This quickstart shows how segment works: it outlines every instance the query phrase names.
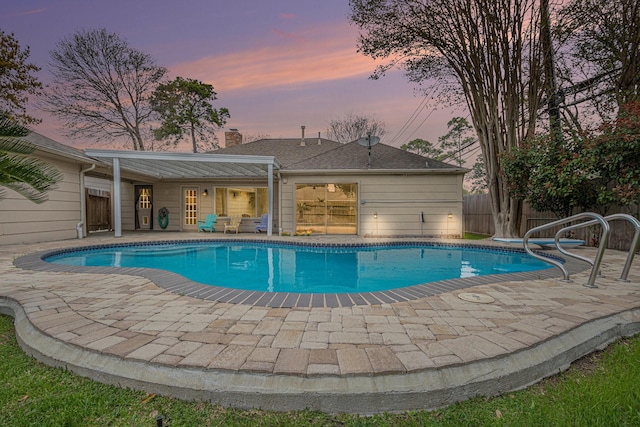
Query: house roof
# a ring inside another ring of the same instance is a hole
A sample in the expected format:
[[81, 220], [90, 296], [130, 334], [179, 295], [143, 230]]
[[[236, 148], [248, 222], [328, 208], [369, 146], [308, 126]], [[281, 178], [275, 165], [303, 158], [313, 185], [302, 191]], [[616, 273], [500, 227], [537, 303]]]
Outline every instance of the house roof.
[[66, 145], [62, 144], [36, 132], [31, 131], [28, 135], [22, 138], [36, 146], [39, 150], [69, 158], [71, 158], [88, 163], [95, 163], [96, 160], [86, 155], [82, 150]]
[[275, 157], [280, 163], [283, 169], [291, 165], [322, 154], [341, 146], [340, 142], [319, 138], [305, 138], [305, 144], [301, 146], [301, 138], [288, 138], [284, 139], [263, 139], [214, 151], [213, 154], [255, 155], [266, 155]]
[[421, 171], [432, 170], [465, 172], [468, 170], [391, 146], [380, 143], [371, 147], [371, 154], [369, 158], [369, 148], [359, 145], [357, 141], [346, 143], [332, 150], [288, 166], [287, 170], [329, 170], [333, 169], [344, 170], [412, 170]]
[[213, 153], [220, 154], [253, 155], [271, 155], [278, 159], [282, 166], [282, 171], [307, 171], [354, 170], [367, 170], [440, 171], [466, 173], [467, 169], [462, 168], [381, 143], [371, 147], [371, 162], [369, 166], [369, 150], [355, 141], [345, 144], [325, 139], [320, 139], [320, 145], [317, 138], [305, 139], [305, 145], [301, 146], [301, 138], [290, 138], [288, 139], [263, 139], [218, 150]]
[[233, 177], [237, 178], [254, 177], [264, 177], [268, 172], [270, 166], [276, 169], [281, 168], [278, 159], [268, 155], [263, 156], [247, 154], [241, 156], [229, 154], [225, 155], [164, 152], [154, 152], [118, 150], [88, 149], [84, 151], [55, 141], [36, 132], [30, 132], [24, 139], [36, 146], [38, 150], [91, 164], [96, 164], [106, 167], [112, 167], [114, 158], [118, 158], [121, 170], [129, 173], [151, 177], [158, 179], [184, 179], [210, 177]]
[[106, 163], [113, 164], [114, 159], [118, 159], [119, 166], [122, 170], [159, 179], [185, 179], [219, 177], [230, 178], [263, 177], [267, 175], [270, 168], [279, 169], [281, 164], [272, 156], [203, 154], [199, 153], [158, 152], [144, 151], [88, 149], [85, 153], [89, 156], [102, 159]]
[[212, 177], [229, 177], [240, 178], [265, 176], [268, 172], [269, 166], [282, 171], [301, 172], [324, 171], [361, 171], [365, 170], [417, 172], [466, 173], [467, 169], [461, 168], [380, 143], [372, 147], [370, 161], [368, 148], [361, 146], [356, 141], [346, 144], [322, 138], [308, 138], [301, 145], [301, 138], [265, 139], [217, 150], [207, 154], [129, 151], [90, 149], [83, 151], [57, 142], [35, 132], [31, 132], [25, 139], [31, 142], [43, 151], [89, 163], [100, 163], [104, 165], [112, 165], [114, 158], [118, 158], [123, 171], [144, 175], [158, 179], [182, 179]]

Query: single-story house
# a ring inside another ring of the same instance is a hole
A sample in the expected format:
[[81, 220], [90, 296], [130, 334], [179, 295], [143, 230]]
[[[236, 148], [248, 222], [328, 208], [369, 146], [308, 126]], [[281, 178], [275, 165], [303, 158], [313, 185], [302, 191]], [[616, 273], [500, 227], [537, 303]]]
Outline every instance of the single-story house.
[[[240, 232], [252, 232], [263, 214], [268, 215], [268, 234], [288, 233], [341, 234], [364, 236], [399, 236], [462, 237], [462, 179], [467, 170], [382, 144], [363, 146], [356, 141], [343, 144], [323, 138], [301, 138], [264, 139], [242, 144], [242, 137], [236, 129], [225, 133], [225, 148], [204, 154], [87, 149], [83, 151], [58, 143], [34, 132], [27, 138], [39, 148], [35, 155], [51, 163], [64, 173], [65, 179], [44, 204], [35, 205], [14, 193], [0, 202], [0, 243], [27, 243], [78, 237], [100, 228], [112, 229], [118, 237], [124, 230], [197, 231], [198, 222], [211, 213], [217, 214], [220, 226], [233, 215], [243, 215]], [[168, 210], [167, 217], [158, 214]], [[108, 213], [95, 213], [106, 208]]]

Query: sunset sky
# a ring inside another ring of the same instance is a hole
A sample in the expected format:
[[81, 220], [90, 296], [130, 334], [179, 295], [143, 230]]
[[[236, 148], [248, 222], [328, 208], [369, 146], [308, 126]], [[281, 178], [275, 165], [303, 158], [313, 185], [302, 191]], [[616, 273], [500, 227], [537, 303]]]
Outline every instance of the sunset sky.
[[[397, 146], [419, 137], [436, 143], [438, 137], [446, 133], [446, 122], [455, 115], [466, 116], [465, 112], [430, 101], [423, 109], [424, 95], [397, 70], [376, 81], [368, 79], [376, 64], [357, 52], [358, 29], [348, 22], [349, 0], [118, 0], [100, 1], [78, 0], [4, 0], [0, 8], [0, 29], [15, 36], [22, 47], [29, 46], [31, 50], [30, 61], [43, 68], [38, 77], [47, 84], [49, 53], [60, 39], [82, 29], [106, 28], [127, 40], [130, 46], [152, 55], [158, 64], [168, 68], [170, 79], [178, 76], [197, 79], [213, 85], [218, 95], [215, 108], [228, 107], [232, 116], [218, 136], [224, 141], [223, 131], [235, 127], [245, 135], [269, 135], [273, 137], [296, 137], [300, 135], [300, 126], [305, 124], [307, 136], [325, 135], [330, 120], [343, 117], [349, 113], [369, 116], [384, 122], [388, 132], [383, 142]], [[86, 141], [72, 141], [62, 136], [56, 123], [41, 112], [31, 111], [44, 121], [34, 129], [58, 141], [84, 147], [92, 145]]]

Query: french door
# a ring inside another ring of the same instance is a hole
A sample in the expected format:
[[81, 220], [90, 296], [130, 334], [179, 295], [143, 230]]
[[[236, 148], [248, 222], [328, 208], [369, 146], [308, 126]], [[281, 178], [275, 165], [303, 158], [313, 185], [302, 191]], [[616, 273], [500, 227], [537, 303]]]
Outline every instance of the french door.
[[198, 188], [192, 187], [184, 187], [183, 190], [183, 212], [182, 219], [183, 217], [182, 229], [197, 229], [198, 207]]

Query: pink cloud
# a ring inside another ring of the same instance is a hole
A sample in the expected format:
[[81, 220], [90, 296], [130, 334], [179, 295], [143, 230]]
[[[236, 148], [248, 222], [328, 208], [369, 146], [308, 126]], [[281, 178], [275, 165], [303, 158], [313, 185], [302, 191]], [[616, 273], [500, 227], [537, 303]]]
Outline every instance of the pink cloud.
[[297, 37], [295, 33], [288, 33], [278, 29], [273, 29], [272, 32], [277, 35], [284, 37], [282, 38], [292, 39], [297, 38]]
[[19, 13], [14, 16], [20, 16], [37, 14], [41, 13], [47, 10], [46, 8], [39, 8], [41, 9], [36, 9], [24, 12]]
[[296, 35], [293, 39], [287, 39], [277, 46], [259, 47], [217, 56], [208, 56], [192, 62], [179, 64], [170, 67], [171, 74], [191, 77], [214, 85], [217, 91], [253, 90], [283, 86], [304, 85], [334, 80], [346, 79], [360, 76], [366, 77], [374, 70], [375, 64], [371, 59], [357, 53], [356, 49], [356, 34], [348, 24], [342, 24], [334, 28], [325, 27]]
[[292, 13], [280, 13], [280, 18], [285, 19], [292, 19], [296, 17], [296, 15]]

